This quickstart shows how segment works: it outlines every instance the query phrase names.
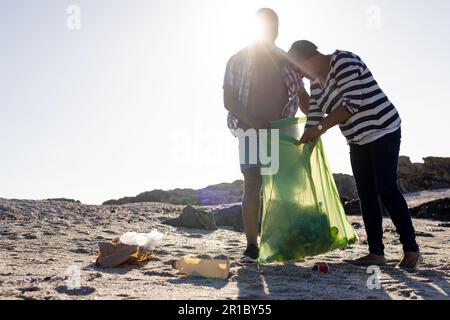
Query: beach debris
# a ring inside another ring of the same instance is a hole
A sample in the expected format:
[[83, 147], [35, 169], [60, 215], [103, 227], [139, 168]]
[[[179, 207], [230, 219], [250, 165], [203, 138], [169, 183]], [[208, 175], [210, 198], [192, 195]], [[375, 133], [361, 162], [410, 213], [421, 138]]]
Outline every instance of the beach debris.
[[155, 229], [148, 233], [144, 233], [128, 232], [124, 234], [119, 238], [112, 239], [112, 242], [99, 242], [99, 255], [96, 261], [97, 266], [108, 268], [123, 267], [127, 265], [134, 265], [141, 266], [152, 259], [152, 252], [165, 235]]
[[230, 274], [230, 264], [229, 259], [205, 259], [188, 256], [184, 256], [184, 257], [178, 260], [172, 261], [172, 267], [180, 272], [180, 275], [184, 275], [194, 277], [198, 277], [224, 280], [228, 278]]
[[315, 271], [322, 273], [328, 273], [329, 271], [329, 266], [326, 262], [323, 262], [315, 264], [312, 270]]
[[150, 251], [154, 250], [158, 243], [164, 238], [164, 234], [154, 229], [149, 233], [145, 233], [127, 232], [122, 235], [119, 240], [121, 244], [134, 245], [140, 246]]
[[209, 211], [202, 209], [198, 209], [191, 206], [188, 206], [183, 209], [182, 214], [178, 217], [173, 219], [169, 219], [163, 222], [165, 224], [170, 225], [174, 227], [182, 227], [192, 229], [201, 229], [211, 231], [217, 230], [217, 226], [215, 222], [213, 214]]

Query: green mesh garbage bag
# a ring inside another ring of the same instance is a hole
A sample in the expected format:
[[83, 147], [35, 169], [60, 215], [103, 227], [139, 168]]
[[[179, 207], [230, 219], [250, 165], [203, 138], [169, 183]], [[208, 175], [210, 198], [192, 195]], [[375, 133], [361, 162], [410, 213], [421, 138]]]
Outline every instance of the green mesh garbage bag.
[[[274, 175], [263, 175], [263, 208], [259, 263], [298, 261], [305, 257], [318, 255], [348, 246], [358, 239], [355, 231], [347, 219], [331, 172], [326, 159], [321, 139], [314, 144], [299, 144], [300, 132], [300, 127], [306, 119], [288, 119], [271, 123], [271, 127], [280, 130], [279, 157], [279, 171]], [[270, 153], [270, 142], [268, 148]]]

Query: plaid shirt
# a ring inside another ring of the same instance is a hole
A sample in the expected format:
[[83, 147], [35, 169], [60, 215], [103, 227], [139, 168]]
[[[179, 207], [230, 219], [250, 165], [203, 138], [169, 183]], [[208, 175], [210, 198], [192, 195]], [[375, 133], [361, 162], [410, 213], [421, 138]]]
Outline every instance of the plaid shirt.
[[[247, 106], [251, 83], [251, 77], [254, 67], [255, 49], [251, 46], [242, 50], [230, 58], [227, 64], [224, 80], [224, 87], [229, 86], [239, 87], [239, 95], [238, 99], [240, 106], [244, 108]], [[299, 74], [290, 68], [288, 64], [286, 64], [282, 67], [282, 71], [289, 94], [290, 100], [283, 109], [282, 116], [285, 118], [295, 117], [299, 107], [299, 99], [297, 95], [298, 90], [304, 86], [303, 80]], [[238, 127], [238, 120], [233, 114], [229, 113], [227, 121], [228, 126], [233, 134]], [[282, 50], [276, 47], [274, 48], [275, 54], [282, 60], [286, 60], [286, 53]]]

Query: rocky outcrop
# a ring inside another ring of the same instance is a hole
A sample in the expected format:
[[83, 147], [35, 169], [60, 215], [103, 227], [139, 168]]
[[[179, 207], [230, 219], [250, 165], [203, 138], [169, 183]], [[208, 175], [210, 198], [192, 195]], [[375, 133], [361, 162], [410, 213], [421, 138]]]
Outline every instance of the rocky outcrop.
[[450, 188], [450, 158], [444, 158], [432, 157], [424, 158], [424, 163], [412, 163], [409, 157], [400, 157], [399, 161], [398, 176], [398, 181], [401, 191], [405, 193], [421, 191], [422, 190], [429, 190]]
[[231, 183], [223, 183], [206, 187], [198, 190], [190, 189], [176, 189], [168, 191], [159, 190], [155, 190], [142, 193], [134, 197], [126, 197], [116, 200], [110, 200], [103, 203], [103, 205], [121, 205], [131, 203], [156, 202], [161, 203], [166, 203], [178, 205], [211, 205], [228, 204], [240, 202], [242, 197], [243, 184], [243, 180], [238, 180]]
[[218, 230], [212, 213], [203, 209], [197, 209], [191, 206], [188, 206], [183, 209], [182, 213], [179, 217], [172, 219], [168, 219], [162, 223], [176, 227], [182, 227], [192, 229], [201, 229], [211, 231]]
[[[241, 201], [243, 188], [243, 180], [237, 180], [232, 183], [225, 183], [209, 186], [205, 188], [197, 190], [191, 189], [176, 189], [168, 191], [156, 190], [142, 193], [134, 197], [127, 197], [116, 200], [110, 200], [104, 203], [104, 205], [119, 205], [131, 203], [153, 202], [174, 204], [177, 205], [210, 205], [233, 204]], [[429, 157], [424, 159], [424, 163], [412, 163], [408, 157], [400, 157], [398, 171], [398, 181], [401, 191], [405, 193], [446, 188], [450, 188], [450, 158], [445, 158]], [[334, 179], [340, 195], [344, 202], [357, 198], [357, 191], [354, 179], [351, 175], [341, 174], [335, 174]]]
[[[411, 215], [413, 218], [424, 219], [429, 219], [443, 221], [450, 221], [450, 198], [444, 198], [425, 203], [420, 205], [416, 207], [410, 208]], [[345, 203], [344, 208], [347, 215], [361, 215], [360, 204], [359, 200], [352, 200]], [[382, 211], [384, 216], [388, 216], [386, 211], [382, 206]]]
[[72, 199], [62, 198], [49, 198], [51, 199], [47, 199], [47, 201], [59, 202], [76, 203], [81, 204], [81, 201]]
[[[232, 183], [223, 183], [206, 187], [198, 190], [190, 189], [176, 189], [168, 191], [159, 190], [155, 190], [142, 193], [134, 197], [126, 197], [116, 200], [110, 200], [103, 203], [103, 205], [120, 205], [132, 203], [155, 202], [162, 203], [166, 203], [178, 205], [211, 205], [232, 204], [240, 202], [242, 198], [243, 184], [243, 180], [237, 180]], [[334, 176], [337, 187], [342, 198], [349, 199], [357, 198], [357, 194], [354, 180], [352, 176], [344, 174], [336, 174]]]
[[225, 183], [209, 186], [205, 188], [198, 190], [196, 195], [198, 200], [199, 204], [203, 205], [207, 205], [230, 204], [239, 202], [242, 200], [243, 184], [243, 180], [237, 180], [232, 183]]

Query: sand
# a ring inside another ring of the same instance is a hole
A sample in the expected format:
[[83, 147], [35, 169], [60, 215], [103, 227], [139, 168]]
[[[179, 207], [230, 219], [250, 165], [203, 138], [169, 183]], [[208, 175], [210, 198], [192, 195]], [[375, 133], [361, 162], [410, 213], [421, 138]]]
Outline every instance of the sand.
[[[350, 217], [360, 237], [359, 243], [344, 250], [340, 250], [298, 263], [243, 266], [235, 262], [245, 248], [244, 234], [225, 229], [210, 232], [199, 230], [179, 229], [160, 223], [165, 219], [179, 215], [182, 206], [152, 203], [117, 206], [91, 206], [65, 202], [0, 199], [0, 299], [363, 299], [400, 299], [405, 300], [428, 299], [449, 299], [450, 289], [450, 254], [448, 249], [450, 244], [450, 224], [436, 221], [414, 220], [425, 261], [416, 273], [410, 274], [394, 268], [401, 256], [401, 247], [390, 219], [384, 222], [386, 251], [389, 266], [379, 270], [380, 284], [378, 289], [373, 274], [368, 274], [366, 269], [347, 265], [341, 261], [367, 253], [366, 239], [362, 219], [358, 217]], [[166, 235], [154, 253], [154, 259], [141, 268], [103, 269], [95, 267], [98, 241], [107, 241], [127, 231], [148, 232], [155, 228]], [[189, 254], [228, 255], [231, 260], [232, 272], [228, 281], [181, 277], [171, 266], [171, 260]], [[326, 275], [311, 270], [317, 262], [328, 262], [331, 271]], [[407, 200], [417, 204], [437, 194], [411, 195]], [[449, 191], [440, 191], [439, 196], [448, 195]]]

